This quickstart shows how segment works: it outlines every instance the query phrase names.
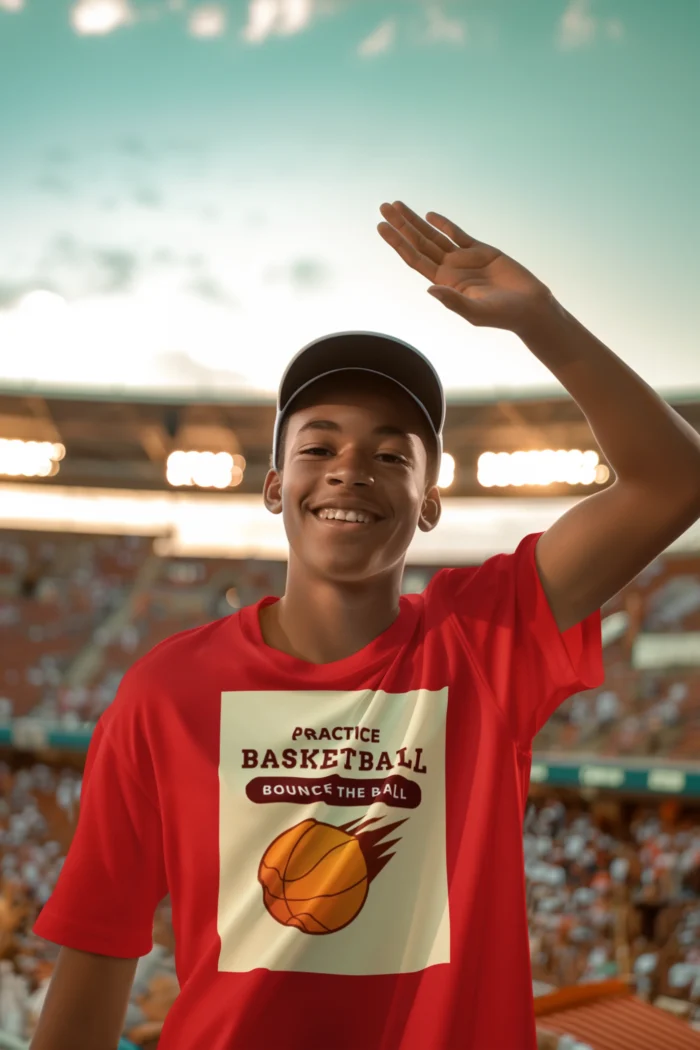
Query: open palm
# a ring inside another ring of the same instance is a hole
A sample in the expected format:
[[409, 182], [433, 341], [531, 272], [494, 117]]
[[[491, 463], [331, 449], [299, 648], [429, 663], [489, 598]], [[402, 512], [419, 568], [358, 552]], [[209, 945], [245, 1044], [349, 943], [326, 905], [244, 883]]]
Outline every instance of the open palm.
[[406, 263], [432, 282], [431, 292], [446, 306], [473, 324], [519, 331], [531, 316], [552, 298], [550, 290], [528, 270], [496, 248], [475, 239], [445, 217], [435, 212], [428, 212], [425, 221], [400, 201], [380, 205], [380, 212], [386, 221], [378, 224], [378, 231], [385, 241], [390, 244]]

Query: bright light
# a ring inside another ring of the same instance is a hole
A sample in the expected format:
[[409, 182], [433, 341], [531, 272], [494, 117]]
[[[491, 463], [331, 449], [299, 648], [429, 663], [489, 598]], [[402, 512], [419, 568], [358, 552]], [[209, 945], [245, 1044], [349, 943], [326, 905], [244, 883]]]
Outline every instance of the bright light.
[[193, 36], [201, 38], [214, 38], [222, 35], [226, 27], [226, 13], [222, 6], [210, 4], [195, 8], [189, 16], [189, 31]]
[[128, 0], [78, 0], [71, 10], [71, 22], [76, 32], [81, 35], [105, 35], [122, 26], [130, 23], [134, 19]]
[[214, 453], [210, 451], [191, 451], [177, 450], [170, 454], [167, 461], [166, 479], [174, 487], [191, 487], [224, 489], [241, 484], [245, 468], [245, 458], [225, 452]]
[[437, 483], [439, 488], [448, 488], [454, 482], [455, 468], [455, 459], [448, 453], [443, 453], [440, 466], [438, 481]]
[[236, 587], [231, 587], [226, 590], [225, 597], [227, 603], [231, 608], [238, 609], [241, 607], [240, 597], [239, 596]]
[[276, 0], [250, 0], [248, 11], [248, 22], [242, 32], [243, 39], [249, 43], [260, 43], [273, 31], [279, 15]]
[[24, 4], [24, 0], [0, 0], [0, 9], [10, 12], [18, 12], [23, 9]]
[[67, 308], [66, 300], [59, 294], [44, 289], [36, 289], [23, 295], [17, 305], [17, 310], [25, 314], [31, 314], [35, 316], [45, 316], [52, 312], [62, 311]]
[[309, 22], [313, 13], [313, 0], [288, 0], [281, 5], [278, 30], [282, 35], [292, 35], [302, 30]]
[[477, 476], [479, 483], [485, 487], [495, 487], [546, 486], [557, 483], [588, 486], [595, 484], [604, 484], [610, 476], [609, 468], [599, 463], [598, 453], [594, 451], [566, 450], [561, 449], [556, 451], [548, 449], [502, 453], [485, 452], [479, 457]]
[[46, 442], [24, 441], [17, 439], [0, 439], [0, 474], [9, 477], [42, 477], [55, 476], [59, 470], [59, 461], [65, 457], [65, 448], [62, 444]]

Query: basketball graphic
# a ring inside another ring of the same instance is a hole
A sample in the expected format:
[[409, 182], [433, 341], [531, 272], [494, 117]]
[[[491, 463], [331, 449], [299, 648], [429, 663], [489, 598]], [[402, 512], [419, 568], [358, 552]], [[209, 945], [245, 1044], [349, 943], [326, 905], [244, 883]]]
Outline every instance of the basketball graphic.
[[303, 820], [282, 833], [266, 849], [258, 868], [258, 879], [262, 886], [264, 905], [271, 916], [282, 925], [293, 927], [307, 934], [326, 934], [336, 932], [351, 923], [360, 912], [366, 900], [370, 883], [394, 855], [384, 852], [399, 840], [381, 841], [404, 821], [367, 831], [379, 818], [373, 818], [358, 825], [358, 820], [339, 827], [311, 819]]

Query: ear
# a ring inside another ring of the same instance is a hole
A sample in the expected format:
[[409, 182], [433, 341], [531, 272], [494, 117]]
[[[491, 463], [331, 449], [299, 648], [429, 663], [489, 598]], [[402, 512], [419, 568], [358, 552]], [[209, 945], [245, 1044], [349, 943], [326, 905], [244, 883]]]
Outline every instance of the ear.
[[424, 499], [418, 523], [419, 530], [426, 533], [432, 531], [436, 526], [440, 520], [442, 508], [440, 492], [437, 486], [433, 486], [428, 490]]
[[265, 506], [270, 513], [277, 514], [282, 513], [282, 483], [281, 474], [274, 469], [270, 469], [266, 476], [263, 488], [263, 499]]

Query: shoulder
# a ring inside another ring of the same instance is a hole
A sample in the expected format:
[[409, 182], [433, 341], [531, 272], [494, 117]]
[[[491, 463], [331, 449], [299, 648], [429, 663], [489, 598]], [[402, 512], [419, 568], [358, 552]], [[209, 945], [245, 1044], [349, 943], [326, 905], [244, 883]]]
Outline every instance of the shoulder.
[[178, 675], [185, 666], [191, 666], [192, 661], [197, 661], [209, 657], [213, 649], [224, 643], [224, 639], [230, 628], [230, 622], [235, 616], [231, 615], [200, 626], [182, 631], [172, 635], [156, 645], [132, 665], [131, 671], [145, 677], [152, 676], [165, 676], [171, 678]]
[[101, 718], [106, 730], [114, 720], [127, 718], [130, 713], [142, 712], [153, 706], [160, 706], [165, 698], [172, 700], [183, 681], [191, 679], [203, 666], [211, 664], [214, 653], [226, 646], [232, 615], [204, 625], [178, 632], [163, 640], [134, 662], [123, 676], [115, 698]]
[[435, 574], [425, 591], [426, 604], [444, 604], [453, 607], [457, 606], [462, 613], [471, 612], [475, 614], [490, 609], [496, 601], [501, 602], [508, 596], [515, 597], [516, 592], [527, 585], [529, 578], [536, 572], [534, 554], [539, 534], [525, 536], [514, 552], [493, 555], [479, 565], [442, 569]]

